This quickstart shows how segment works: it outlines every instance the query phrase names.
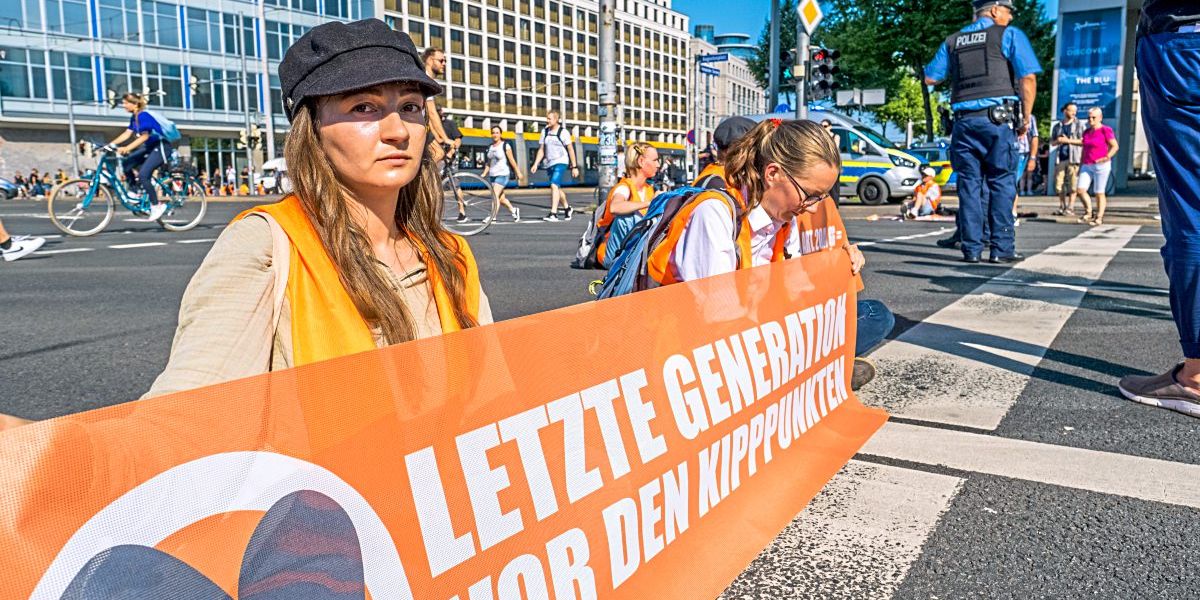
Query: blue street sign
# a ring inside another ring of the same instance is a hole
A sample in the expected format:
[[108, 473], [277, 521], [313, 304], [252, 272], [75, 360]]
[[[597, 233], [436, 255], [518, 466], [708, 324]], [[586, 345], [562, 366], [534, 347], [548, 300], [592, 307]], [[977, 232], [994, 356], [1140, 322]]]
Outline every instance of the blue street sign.
[[701, 64], [707, 63], [724, 62], [728, 61], [729, 57], [729, 53], [717, 53], [713, 54], [701, 55], [698, 57]]
[[720, 72], [718, 68], [711, 67], [704, 65], [699, 66], [700, 73], [713, 76], [719, 76]]

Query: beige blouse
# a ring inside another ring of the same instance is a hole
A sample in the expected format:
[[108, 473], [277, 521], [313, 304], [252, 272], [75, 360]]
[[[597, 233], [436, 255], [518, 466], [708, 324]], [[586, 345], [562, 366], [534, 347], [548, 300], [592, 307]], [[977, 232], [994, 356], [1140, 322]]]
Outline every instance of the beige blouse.
[[[291, 308], [285, 296], [277, 329], [273, 323], [275, 274], [272, 264], [273, 241], [270, 222], [260, 216], [253, 215], [229, 225], [220, 236], [189, 283], [182, 298], [178, 324], [167, 366], [143, 398], [196, 388], [221, 382], [292, 367]], [[401, 295], [414, 320], [417, 339], [441, 334], [440, 322], [424, 266], [406, 274], [397, 274], [382, 263], [378, 263], [395, 292]], [[481, 325], [493, 323], [488, 297], [481, 290], [478, 320]], [[380, 329], [374, 330], [377, 347], [385, 346]]]

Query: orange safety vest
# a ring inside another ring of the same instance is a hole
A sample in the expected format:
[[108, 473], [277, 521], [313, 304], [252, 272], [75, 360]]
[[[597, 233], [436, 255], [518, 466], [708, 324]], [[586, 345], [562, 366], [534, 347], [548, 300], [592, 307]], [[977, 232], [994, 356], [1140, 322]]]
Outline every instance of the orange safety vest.
[[[597, 228], [606, 228], [611, 226], [616, 217], [610, 210], [610, 206], [615, 190], [622, 186], [626, 186], [631, 192], [630, 200], [639, 199], [648, 205], [653, 198], [653, 188], [648, 184], [644, 184], [639, 188], [635, 187], [635, 182], [629, 178], [623, 178], [610, 191], [605, 201], [602, 213], [597, 222]], [[597, 259], [602, 265], [605, 261], [607, 246], [609, 239], [609, 230], [604, 230], [597, 245], [596, 252]]]
[[[662, 286], [680, 282], [670, 267], [670, 257], [678, 244], [695, 208], [705, 201], [712, 199], [717, 199], [723, 202], [729, 210], [737, 228], [736, 246], [738, 251], [738, 269], [750, 268], [752, 264], [751, 232], [743, 217], [745, 202], [740, 192], [736, 190], [726, 190], [727, 195], [715, 190], [700, 193], [686, 205], [682, 207], [669, 224], [664, 240], [650, 252], [647, 263], [647, 272], [652, 279]], [[775, 251], [780, 260], [783, 256], [783, 251], [789, 226], [784, 226], [777, 237], [775, 243]]]
[[[286, 294], [291, 310], [291, 327], [293, 350], [293, 362], [296, 366], [375, 349], [374, 335], [342, 284], [337, 270], [297, 196], [289, 195], [277, 203], [257, 206], [238, 215], [234, 220], [239, 220], [250, 214], [264, 213], [273, 217], [289, 238], [291, 248], [290, 263]], [[417, 249], [422, 253], [443, 334], [462, 329], [454, 310], [454, 303], [426, 249], [416, 242]], [[477, 265], [466, 241], [457, 235], [447, 234], [449, 243], [455, 244], [465, 264], [464, 290], [468, 313], [477, 318], [481, 291]]]
[[[849, 245], [848, 233], [837, 206], [830, 199], [819, 203], [819, 209], [813, 213], [804, 212], [796, 218], [797, 233], [802, 236], [807, 231], [814, 231], [827, 228], [831, 226], [835, 229], [838, 240], [837, 244], [831, 243], [829, 247], [820, 249], [825, 250], [837, 248], [843, 248]], [[860, 274], [854, 276], [856, 283], [857, 291], [861, 292], [865, 288]], [[800, 251], [803, 255], [803, 245]]]
[[923, 181], [917, 185], [914, 191], [914, 198], [924, 197], [930, 201], [931, 207], [935, 212], [940, 204], [940, 188], [936, 197], [929, 197], [927, 193], [937, 185], [937, 182], [931, 181], [927, 184]]
[[713, 176], [719, 177], [723, 181], [727, 181], [727, 175], [724, 165], [717, 163], [709, 163], [699, 174], [692, 184], [693, 186], [700, 187], [702, 182], [706, 177]]

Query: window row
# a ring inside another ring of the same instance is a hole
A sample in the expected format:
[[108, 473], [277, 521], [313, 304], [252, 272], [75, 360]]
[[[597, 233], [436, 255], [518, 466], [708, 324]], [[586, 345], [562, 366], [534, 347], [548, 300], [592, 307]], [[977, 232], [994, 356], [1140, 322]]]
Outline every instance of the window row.
[[[577, 8], [551, 0], [479, 0], [475, 3], [458, 0], [385, 0], [385, 10], [405, 13], [411, 17], [427, 18], [436, 21], [462, 25], [467, 24], [474, 30], [482, 30], [481, 23], [484, 16], [480, 4], [501, 9], [560, 25], [568, 29], [598, 34], [598, 13]], [[499, 22], [499, 10], [486, 10], [488, 28]], [[504, 16], [512, 19], [513, 14]]]

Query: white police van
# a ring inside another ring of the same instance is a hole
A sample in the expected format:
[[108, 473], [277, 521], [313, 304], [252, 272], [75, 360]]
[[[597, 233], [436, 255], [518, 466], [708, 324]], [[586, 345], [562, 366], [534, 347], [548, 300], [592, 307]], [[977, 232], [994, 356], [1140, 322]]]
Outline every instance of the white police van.
[[[812, 107], [809, 111], [809, 120], [819, 123], [828, 119], [838, 137], [843, 167], [839, 190], [842, 199], [857, 195], [864, 204], [877, 205], [892, 201], [897, 202], [912, 196], [920, 179], [918, 158], [902, 150], [883, 136], [860, 122], [839, 113]], [[748, 116], [751, 120], [760, 121], [770, 118], [788, 118], [788, 113]]]

